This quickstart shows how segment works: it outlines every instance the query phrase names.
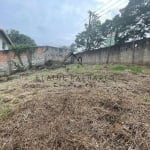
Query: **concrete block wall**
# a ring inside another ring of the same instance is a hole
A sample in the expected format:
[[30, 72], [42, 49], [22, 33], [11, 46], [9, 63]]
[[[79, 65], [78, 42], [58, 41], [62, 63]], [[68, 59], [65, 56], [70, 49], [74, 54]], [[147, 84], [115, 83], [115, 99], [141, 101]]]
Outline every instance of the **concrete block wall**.
[[45, 47], [37, 47], [39, 48], [35, 49], [35, 51], [32, 56], [32, 65], [36, 66], [40, 65], [44, 65], [45, 61]]
[[[137, 41], [133, 44], [132, 42], [121, 45], [117, 45], [107, 48], [98, 49], [98, 50], [87, 51], [80, 53], [76, 54], [77, 57], [82, 57], [82, 62], [88, 64], [97, 64], [114, 63], [131, 64], [150, 65], [150, 39], [144, 39], [142, 40]], [[68, 50], [55, 47], [46, 46], [42, 46], [40, 47], [36, 47], [34, 52], [32, 55], [32, 64], [36, 66], [37, 65], [44, 65], [45, 63], [46, 62], [50, 60], [50, 61], [63, 62], [65, 57], [69, 54]], [[13, 62], [19, 62], [18, 58], [13, 51], [7, 50], [2, 50], [4, 51], [0, 51], [0, 74], [2, 71], [2, 73], [6, 72], [10, 75], [11, 71], [15, 69], [15, 66]], [[27, 52], [21, 55], [21, 58], [25, 67], [28, 68], [29, 66], [27, 54]], [[77, 60], [75, 58], [74, 63], [77, 63]]]
[[40, 47], [36, 49], [32, 57], [32, 64], [35, 65], [44, 65], [45, 63], [46, 62], [50, 60], [53, 61], [59, 62], [63, 62], [65, 57], [69, 52], [69, 51], [64, 49], [53, 47], [48, 46], [46, 47]]
[[[98, 49], [96, 50], [86, 51], [76, 54], [77, 57], [82, 57], [82, 62], [88, 64], [97, 64], [114, 63], [129, 64], [150, 65], [150, 39], [144, 39], [142, 40], [136, 41], [133, 43], [134, 42], [127, 43], [120, 45], [116, 45], [111, 47]], [[78, 63], [76, 59], [75, 58], [74, 63]]]
[[144, 42], [145, 47], [144, 48], [144, 53], [143, 58], [145, 66], [146, 65], [150, 65], [150, 40], [148, 40], [148, 42], [147, 40], [145, 44]]

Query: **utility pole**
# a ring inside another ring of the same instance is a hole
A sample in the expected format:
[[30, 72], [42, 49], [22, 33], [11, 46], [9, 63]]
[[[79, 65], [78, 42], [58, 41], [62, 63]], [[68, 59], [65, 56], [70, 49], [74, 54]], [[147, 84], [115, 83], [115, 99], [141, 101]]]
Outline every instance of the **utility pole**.
[[110, 53], [112, 42], [112, 35], [113, 37], [112, 26], [110, 32], [110, 37], [108, 38], [110, 38], [108, 51], [106, 63], [108, 64], [109, 62]]
[[[133, 47], [132, 60], [132, 64], [134, 64], [135, 54], [135, 45], [136, 38], [135, 35], [136, 37], [135, 32], [136, 25], [133, 29], [133, 37], [134, 35], [133, 40]], [[136, 11], [136, 8], [133, 10]]]
[[135, 54], [135, 40], [136, 42], [135, 33], [135, 27], [133, 32], [134, 32], [133, 36], [134, 34], [133, 43], [133, 47], [132, 60], [132, 64], [134, 64]]
[[91, 48], [91, 42], [90, 44], [91, 40], [90, 38], [91, 30], [91, 23], [92, 17], [92, 13], [93, 12], [89, 11], [89, 18], [88, 31], [87, 44], [87, 50], [90, 50]]

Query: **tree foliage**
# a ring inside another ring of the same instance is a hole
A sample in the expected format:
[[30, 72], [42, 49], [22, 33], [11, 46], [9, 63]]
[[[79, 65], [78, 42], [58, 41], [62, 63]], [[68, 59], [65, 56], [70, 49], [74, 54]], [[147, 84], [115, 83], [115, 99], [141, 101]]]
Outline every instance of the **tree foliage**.
[[87, 25], [86, 23], [85, 28], [85, 30], [77, 35], [75, 41], [78, 49], [79, 48], [85, 49], [87, 50], [91, 49], [100, 48], [105, 42], [105, 38], [107, 39], [115, 33], [115, 38], [114, 36], [115, 43], [123, 43], [141, 39], [145, 38], [150, 37], [150, 0], [129, 0], [128, 4], [125, 8], [120, 10], [120, 14], [115, 16], [112, 20], [106, 20], [102, 25], [101, 23], [98, 19], [97, 15], [93, 13], [92, 14], [91, 24]]
[[97, 15], [93, 12], [90, 11], [89, 13], [90, 15], [89, 24], [85, 24], [85, 31], [82, 32], [77, 35], [75, 41], [78, 49], [79, 48], [87, 50], [90, 50], [100, 48], [101, 45], [103, 44], [104, 38], [102, 34], [101, 28], [102, 26], [100, 20], [99, 20]]
[[69, 48], [71, 52], [76, 52], [77, 48], [75, 43], [72, 43]]
[[[115, 16], [111, 23], [112, 30], [113, 29], [116, 33], [116, 43], [122, 43], [130, 41], [142, 39], [148, 37], [148, 36], [150, 33], [150, 0], [130, 0], [128, 4], [124, 9], [120, 10], [120, 15]], [[104, 23], [107, 25], [108, 25], [106, 22]], [[107, 29], [109, 29], [108, 27]]]
[[10, 46], [10, 49], [13, 50], [18, 58], [19, 61], [21, 66], [24, 66], [23, 62], [21, 58], [21, 54], [24, 53], [26, 53], [29, 65], [29, 68], [33, 67], [32, 66], [32, 55], [35, 49], [34, 46], [36, 46], [36, 44], [34, 40], [28, 36], [20, 33], [19, 31], [12, 29], [13, 30], [8, 30], [7, 33], [8, 35], [12, 41], [14, 45]]
[[14, 45], [9, 48], [14, 51], [15, 54], [18, 58], [20, 64], [19, 67], [21, 64], [22, 68], [24, 66], [21, 56], [23, 53], [26, 53], [27, 58], [29, 66], [30, 69], [32, 66], [32, 55], [34, 52], [35, 48], [28, 45], [22, 44], [17, 44], [19, 45]]
[[22, 34], [18, 31], [13, 29], [9, 30], [8, 29], [7, 33], [9, 37], [14, 44], [15, 45], [25, 45], [32, 46], [36, 46], [36, 44], [34, 40], [30, 37], [26, 35]]

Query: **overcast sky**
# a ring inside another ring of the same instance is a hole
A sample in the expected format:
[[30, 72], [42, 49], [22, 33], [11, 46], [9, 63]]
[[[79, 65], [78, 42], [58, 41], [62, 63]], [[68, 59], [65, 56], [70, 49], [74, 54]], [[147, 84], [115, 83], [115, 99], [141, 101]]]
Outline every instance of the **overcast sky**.
[[127, 4], [129, 0], [0, 0], [0, 28], [7, 29], [14, 29], [18, 30], [22, 33], [28, 35], [34, 39], [38, 45], [49, 45], [56, 46], [67, 45], [71, 44], [74, 40], [76, 34], [80, 32], [84, 29], [84, 25], [87, 21], [88, 15], [88, 10], [96, 10], [98, 14], [103, 17], [100, 18], [102, 22], [106, 19], [109, 19], [119, 13], [119, 9], [124, 8]]

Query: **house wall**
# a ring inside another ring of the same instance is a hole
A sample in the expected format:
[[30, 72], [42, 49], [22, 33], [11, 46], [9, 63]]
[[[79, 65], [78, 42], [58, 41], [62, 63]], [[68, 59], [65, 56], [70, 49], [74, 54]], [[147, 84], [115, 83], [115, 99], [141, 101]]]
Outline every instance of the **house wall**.
[[[0, 50], [8, 50], [9, 48], [9, 44], [0, 31]], [[3, 43], [4, 41], [6, 45], [5, 49], [3, 49], [3, 45], [2, 47]]]
[[[98, 50], [87, 51], [80, 53], [76, 54], [77, 57], [82, 57], [82, 62], [88, 64], [96, 64], [113, 63], [129, 64], [150, 65], [150, 39], [145, 39], [137, 41], [133, 44], [133, 42], [128, 43], [121, 45], [115, 45], [111, 47], [98, 49]], [[77, 63], [77, 61], [75, 58], [74, 62]]]

